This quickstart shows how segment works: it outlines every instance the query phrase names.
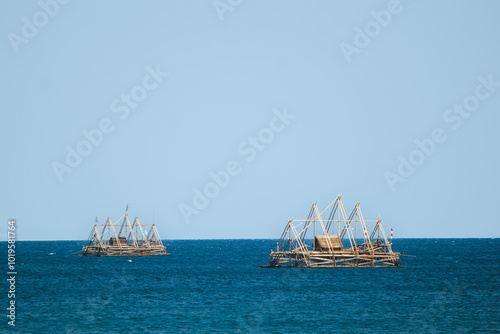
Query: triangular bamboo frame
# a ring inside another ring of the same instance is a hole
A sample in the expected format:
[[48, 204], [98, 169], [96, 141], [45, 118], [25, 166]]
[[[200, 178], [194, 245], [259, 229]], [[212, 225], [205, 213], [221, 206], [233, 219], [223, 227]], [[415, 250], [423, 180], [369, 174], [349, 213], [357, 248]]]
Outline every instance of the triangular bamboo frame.
[[[261, 267], [394, 267], [399, 266], [399, 253], [392, 252], [392, 244], [388, 241], [382, 226], [380, 215], [378, 220], [365, 220], [358, 202], [348, 217], [339, 194], [334, 201], [320, 213], [315, 201], [306, 220], [289, 220], [275, 249], [270, 255], [270, 264]], [[328, 249], [319, 251], [312, 249], [305, 242], [306, 236], [312, 225], [313, 239], [318, 235], [330, 236], [337, 235], [344, 246], [334, 250], [329, 237], [325, 238]], [[331, 207], [329, 218], [325, 220], [322, 215]], [[316, 234], [316, 225], [317, 221], [321, 228], [321, 234]], [[358, 237], [358, 225], [363, 234], [362, 239]], [[335, 223], [338, 227], [335, 235]], [[374, 223], [373, 227], [368, 223]]]
[[[137, 216], [131, 225], [127, 212], [113, 224], [109, 216], [99, 231], [97, 218], [86, 244], [82, 250], [82, 256], [141, 256], [164, 255], [171, 255], [166, 252], [166, 247], [164, 246], [154, 223], [150, 225], [142, 225]], [[150, 227], [146, 234], [144, 227]]]

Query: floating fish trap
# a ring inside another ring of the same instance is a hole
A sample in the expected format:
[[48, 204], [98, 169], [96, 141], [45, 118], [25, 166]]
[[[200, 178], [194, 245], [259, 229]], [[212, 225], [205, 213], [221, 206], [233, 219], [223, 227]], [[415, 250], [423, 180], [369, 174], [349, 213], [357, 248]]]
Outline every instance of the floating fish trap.
[[[362, 213], [358, 202], [348, 217], [339, 195], [326, 209], [320, 212], [316, 204], [313, 204], [306, 220], [288, 220], [282, 235], [274, 251], [271, 251], [269, 265], [261, 266], [266, 268], [277, 267], [398, 267], [400, 253], [391, 251], [392, 242], [388, 241], [379, 215], [379, 220], [364, 220]], [[328, 219], [323, 219], [323, 214], [331, 208]], [[318, 235], [316, 232], [318, 223], [320, 228]]]
[[171, 255], [166, 252], [166, 248], [162, 243], [161, 239], [154, 223], [150, 225], [142, 225], [139, 221], [138, 217], [135, 217], [134, 221], [131, 225], [127, 211], [117, 222], [113, 223], [109, 216], [105, 224], [99, 225], [97, 219], [86, 244], [83, 248], [82, 256], [140, 256]]

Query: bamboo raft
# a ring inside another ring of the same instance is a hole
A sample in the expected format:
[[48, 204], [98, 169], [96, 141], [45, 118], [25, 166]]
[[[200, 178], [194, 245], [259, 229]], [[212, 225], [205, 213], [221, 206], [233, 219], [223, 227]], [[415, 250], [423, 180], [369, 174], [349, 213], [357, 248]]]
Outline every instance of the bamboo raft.
[[[120, 217], [117, 222], [113, 223], [109, 216], [105, 224], [99, 225], [97, 219], [86, 244], [82, 249], [82, 256], [146, 256], [171, 255], [166, 252], [166, 248], [162, 243], [161, 239], [154, 223], [150, 225], [142, 225], [139, 221], [138, 217], [135, 217], [134, 221], [131, 225], [127, 211], [124, 216]], [[102, 226], [100, 232], [98, 226]], [[123, 217], [123, 222], [119, 222]]]
[[[399, 262], [400, 253], [392, 252], [392, 243], [388, 241], [382, 226], [381, 219], [369, 221], [364, 219], [358, 202], [351, 214], [347, 216], [339, 195], [327, 208], [320, 213], [314, 202], [306, 220], [289, 220], [279, 241], [274, 251], [271, 251], [269, 265], [262, 265], [263, 268], [284, 267], [400, 267]], [[328, 219], [324, 220], [321, 215], [331, 207]], [[321, 226], [321, 234], [316, 235], [316, 222]], [[310, 240], [312, 231], [312, 246], [306, 244], [305, 240]], [[337, 225], [337, 233], [333, 234]], [[369, 223], [374, 223], [371, 227]]]

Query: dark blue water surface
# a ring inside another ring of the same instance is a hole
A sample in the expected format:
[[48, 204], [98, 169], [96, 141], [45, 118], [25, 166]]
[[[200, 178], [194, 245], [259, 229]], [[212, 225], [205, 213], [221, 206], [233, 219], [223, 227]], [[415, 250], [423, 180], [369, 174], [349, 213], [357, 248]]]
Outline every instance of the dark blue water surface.
[[[82, 257], [75, 253], [83, 247], [84, 241], [17, 242], [16, 331], [36, 333], [132, 333], [147, 332], [170, 333], [329, 333], [333, 332], [410, 333], [500, 332], [500, 239], [403, 239], [394, 241], [394, 250], [418, 256], [414, 258], [403, 257], [400, 262], [407, 268], [287, 268], [267, 269], [258, 267], [267, 263], [270, 250], [276, 246], [276, 240], [167, 240], [169, 256], [145, 257]], [[6, 242], [0, 247], [2, 268], [7, 268]], [[7, 285], [3, 281], [3, 310], [8, 306]], [[5, 331], [10, 329], [4, 314], [1, 328]]]

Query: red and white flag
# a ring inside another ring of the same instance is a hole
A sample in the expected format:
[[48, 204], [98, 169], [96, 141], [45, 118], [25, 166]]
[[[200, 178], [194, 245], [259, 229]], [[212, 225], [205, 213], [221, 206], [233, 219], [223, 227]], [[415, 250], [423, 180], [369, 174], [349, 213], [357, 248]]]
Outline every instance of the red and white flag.
[[391, 241], [393, 237], [393, 230], [391, 227]]
[[364, 233], [365, 237], [369, 236], [367, 235], [367, 231], [365, 227], [364, 228]]

